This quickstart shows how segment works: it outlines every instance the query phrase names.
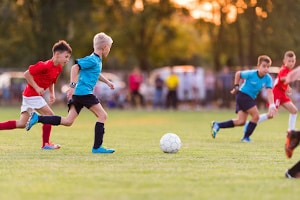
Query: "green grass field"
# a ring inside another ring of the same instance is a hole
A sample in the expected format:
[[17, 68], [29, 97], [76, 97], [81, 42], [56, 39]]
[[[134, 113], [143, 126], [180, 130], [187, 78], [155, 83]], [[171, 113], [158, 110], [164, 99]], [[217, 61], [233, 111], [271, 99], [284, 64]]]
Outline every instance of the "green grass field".
[[[254, 143], [241, 143], [243, 128], [222, 129], [214, 140], [210, 135], [210, 124], [211, 120], [222, 121], [235, 117], [234, 111], [134, 111], [108, 110], [109, 117], [107, 122], [104, 146], [117, 149], [115, 153], [110, 155], [97, 155], [90, 153], [93, 142], [93, 131], [96, 118], [87, 109], [83, 111], [72, 127], [52, 127], [52, 141], [62, 145], [61, 150], [51, 151], [40, 150], [41, 140], [41, 125], [34, 126], [29, 132], [22, 130], [1, 131], [0, 136], [0, 166], [0, 199], [24, 200], [29, 199], [61, 199], [65, 200], [98, 199], [112, 200], [183, 199], [195, 200], [204, 199], [241, 199], [245, 200], [262, 199], [279, 200], [283, 199], [294, 200], [299, 199], [299, 180], [284, 179], [284, 171], [298, 161], [300, 153], [298, 149], [295, 150], [293, 158], [289, 160], [285, 157], [284, 150], [285, 134], [289, 114], [281, 109], [277, 118], [259, 125], [252, 137]], [[159, 147], [159, 141], [162, 135], [168, 132], [173, 132], [180, 136], [183, 145], [177, 154], [168, 154], [162, 153]], [[0, 121], [19, 118], [19, 108], [5, 108], [1, 107]], [[66, 107], [53, 109], [58, 114], [67, 115]]]

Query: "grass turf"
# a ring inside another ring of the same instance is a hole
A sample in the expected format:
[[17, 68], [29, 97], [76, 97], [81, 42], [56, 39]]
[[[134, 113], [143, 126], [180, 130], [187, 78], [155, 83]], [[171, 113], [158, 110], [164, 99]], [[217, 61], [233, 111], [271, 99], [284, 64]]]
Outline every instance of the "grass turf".
[[[117, 149], [115, 153], [110, 155], [96, 155], [91, 153], [91, 148], [93, 144], [93, 133], [96, 117], [87, 110], [83, 110], [72, 127], [53, 127], [51, 140], [62, 145], [61, 150], [49, 151], [40, 150], [41, 142], [41, 124], [34, 126], [28, 133], [24, 130], [19, 129], [0, 132], [0, 199], [62, 199], [66, 200], [89, 199], [122, 199], [126, 200], [169, 199], [241, 199], [245, 200], [262, 199], [278, 200], [283, 199], [298, 199], [299, 181], [284, 178], [284, 171], [299, 160], [299, 150], [295, 150], [293, 158], [289, 160], [285, 157], [283, 149], [288, 118], [288, 113], [282, 110], [276, 118], [259, 125], [252, 137], [253, 143], [241, 143], [243, 128], [222, 129], [214, 140], [210, 135], [210, 124], [211, 120], [222, 121], [236, 117], [233, 111], [134, 111], [108, 110], [109, 117], [105, 125], [106, 131], [104, 142], [104, 146]], [[159, 141], [162, 135], [168, 132], [173, 132], [180, 136], [183, 145], [177, 154], [168, 154], [162, 153], [159, 147]], [[5, 108], [1, 107], [0, 121], [19, 118], [19, 108]], [[66, 115], [66, 108], [53, 108], [57, 114]]]

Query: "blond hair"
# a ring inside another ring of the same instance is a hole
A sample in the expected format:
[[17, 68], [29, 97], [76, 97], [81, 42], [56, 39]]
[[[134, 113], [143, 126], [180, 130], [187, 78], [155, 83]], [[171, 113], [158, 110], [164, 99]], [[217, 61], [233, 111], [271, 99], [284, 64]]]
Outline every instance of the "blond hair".
[[269, 56], [265, 55], [262, 55], [258, 57], [257, 67], [258, 66], [263, 62], [264, 62], [268, 63], [271, 67], [272, 62], [271, 58]]
[[94, 49], [100, 49], [105, 45], [112, 45], [113, 41], [111, 37], [102, 32], [101, 32], [97, 34], [96, 34], [93, 39], [93, 45]]

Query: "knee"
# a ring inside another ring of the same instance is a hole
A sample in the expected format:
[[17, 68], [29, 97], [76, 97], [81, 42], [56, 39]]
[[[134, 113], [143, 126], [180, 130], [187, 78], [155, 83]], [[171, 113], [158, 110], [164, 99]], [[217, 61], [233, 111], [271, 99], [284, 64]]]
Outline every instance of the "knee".
[[108, 117], [108, 114], [106, 113], [103, 114], [103, 118], [104, 122]]
[[298, 109], [297, 108], [292, 112], [290, 113], [296, 115], [298, 113]]
[[234, 123], [236, 127], [237, 126], [241, 126], [244, 125], [246, 121], [244, 120], [239, 120]]
[[254, 115], [256, 116], [252, 116], [252, 120], [250, 121], [257, 122], [258, 122], [259, 118], [259, 115]]
[[99, 116], [99, 120], [105, 122], [107, 120], [108, 116], [109, 115], [105, 112], [103, 113]]

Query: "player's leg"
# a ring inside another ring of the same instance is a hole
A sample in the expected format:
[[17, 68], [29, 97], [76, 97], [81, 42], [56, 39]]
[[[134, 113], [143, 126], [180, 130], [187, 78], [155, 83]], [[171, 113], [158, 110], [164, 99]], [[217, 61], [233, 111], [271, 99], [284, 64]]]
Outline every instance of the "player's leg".
[[251, 117], [251, 118], [244, 133], [244, 136], [241, 141], [245, 142], [249, 142], [251, 141], [250, 137], [255, 129], [257, 125], [257, 123], [259, 119], [259, 112], [257, 106], [253, 106], [253, 107], [247, 110], [247, 112]]
[[299, 161], [293, 166], [291, 167], [293, 168], [288, 169], [285, 174], [286, 178], [300, 178], [300, 161]]
[[37, 120], [35, 120], [39, 123], [46, 124], [56, 125], [71, 126], [75, 120], [77, 118], [78, 114], [74, 106], [71, 106], [71, 107], [68, 113], [67, 117], [55, 116], [38, 116]]
[[[273, 118], [273, 116], [269, 116], [268, 113], [264, 113], [259, 115], [259, 119], [257, 123], [258, 124], [262, 122], [266, 121]], [[280, 104], [280, 95], [278, 94], [281, 94], [276, 91], [273, 91], [275, 105], [277, 109], [279, 108]], [[247, 121], [244, 126], [244, 134], [246, 133], [247, 127], [249, 123], [249, 121]], [[269, 103], [265, 104], [268, 106], [269, 106]]]
[[50, 116], [39, 116], [36, 112], [32, 112], [31, 115], [28, 120], [26, 126], [26, 130], [29, 131], [33, 125], [37, 124], [35, 123], [49, 124], [54, 125], [58, 125], [71, 126], [77, 117], [79, 113], [82, 108], [82, 105], [76, 106], [75, 106], [73, 101], [71, 101], [68, 103], [69, 109], [68, 115], [67, 117], [55, 116], [56, 115]]
[[[58, 144], [52, 144], [50, 140], [50, 138], [52, 126], [51, 124], [43, 124], [42, 129], [42, 144], [41, 148], [43, 149], [50, 150], [59, 149], [61, 146]], [[53, 116], [54, 114], [54, 113], [51, 108], [47, 105], [46, 105], [39, 109], [36, 109], [36, 111], [42, 115], [49, 116]]]
[[[215, 138], [217, 133], [218, 132], [220, 128], [231, 128], [235, 126], [245, 125], [244, 124], [247, 118], [248, 114], [245, 112], [243, 110], [244, 107], [249, 108], [247, 107], [252, 107], [251, 105], [245, 104], [250, 97], [241, 93], [237, 93], [236, 100], [236, 113], [238, 114], [237, 119], [233, 120], [230, 120], [222, 122], [217, 122], [213, 121], [212, 123], [211, 130], [211, 134], [213, 138]], [[250, 102], [254, 105], [255, 105], [255, 102], [254, 101]]]
[[291, 101], [287, 102], [282, 104], [282, 105], [285, 109], [289, 111], [290, 115], [289, 116], [288, 131], [295, 130], [296, 121], [298, 109], [297, 108]]
[[18, 128], [25, 128], [26, 123], [29, 117], [29, 113], [25, 111], [21, 113], [20, 116], [19, 120], [10, 120], [2, 122], [0, 122], [0, 130], [10, 130]]
[[248, 115], [247, 113], [241, 110], [239, 110], [237, 114], [237, 119], [234, 119], [221, 122], [217, 122], [213, 121], [212, 124], [212, 128], [211, 126], [212, 132], [212, 137], [215, 138], [218, 131], [222, 128], [232, 128], [236, 126], [239, 126], [244, 125]]
[[31, 108], [31, 107], [29, 98], [25, 98], [25, 100], [23, 96], [23, 98], [21, 108], [21, 112], [19, 120], [10, 120], [2, 122], [0, 122], [0, 130], [9, 130], [19, 128], [25, 128], [27, 122], [30, 116], [29, 111], [33, 110]]
[[287, 132], [285, 147], [285, 152], [287, 157], [290, 158], [292, 157], [294, 149], [299, 145], [300, 139], [300, 131], [296, 131], [292, 130]]
[[69, 111], [67, 117], [61, 117], [60, 124], [61, 125], [67, 126], [71, 126], [72, 125], [79, 114], [75, 108], [75, 106], [71, 106]]
[[107, 118], [107, 114], [106, 112], [100, 103], [99, 103], [90, 107], [89, 110], [93, 112], [96, 116], [97, 117], [97, 121], [95, 125], [95, 130], [94, 144], [92, 150], [93, 153], [112, 153], [116, 150], [111, 149], [107, 149], [102, 146], [104, 134], [105, 132], [104, 124]]

